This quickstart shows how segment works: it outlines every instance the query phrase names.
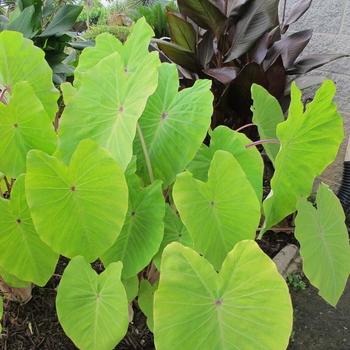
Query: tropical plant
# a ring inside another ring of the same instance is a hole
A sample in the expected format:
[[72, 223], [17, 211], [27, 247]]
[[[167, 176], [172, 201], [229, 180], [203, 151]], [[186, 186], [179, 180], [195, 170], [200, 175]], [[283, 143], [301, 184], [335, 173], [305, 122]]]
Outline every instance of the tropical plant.
[[74, 43], [77, 34], [71, 31], [82, 9], [81, 6], [70, 4], [55, 6], [54, 1], [30, 0], [29, 1], [19, 0], [17, 3], [17, 7], [10, 19], [3, 19], [0, 26], [2, 30], [8, 30], [21, 32], [27, 38], [32, 39], [35, 45], [43, 49], [45, 53], [45, 57], [54, 73], [53, 78], [56, 83], [60, 83], [66, 80], [67, 76], [73, 75], [74, 67], [74, 62], [76, 58], [75, 52], [71, 47]]
[[[292, 305], [287, 285], [274, 263], [254, 241], [296, 210], [296, 236], [300, 242], [306, 275], [325, 300], [335, 306], [343, 291], [350, 272], [350, 247], [342, 209], [338, 199], [326, 185], [320, 184], [314, 205], [308, 200], [314, 180], [334, 160], [343, 138], [342, 120], [333, 101], [336, 86], [330, 81], [325, 81], [305, 110], [300, 91], [294, 83], [291, 89], [291, 103], [287, 120], [280, 120], [278, 102], [263, 87], [253, 86], [254, 114], [260, 133], [273, 136], [282, 147], [266, 148], [275, 165], [270, 194], [261, 204], [264, 163], [256, 146], [264, 140], [254, 143], [243, 134], [223, 126], [210, 130], [210, 143], [203, 143], [210, 128], [213, 104], [210, 80], [197, 80], [191, 88], [181, 89], [175, 64], [161, 63], [157, 53], [148, 50], [153, 31], [143, 18], [133, 26], [125, 45], [107, 32], [98, 36], [94, 47], [87, 48], [81, 53], [73, 84], [61, 84], [65, 109], [53, 128], [58, 94], [52, 83], [50, 69], [43, 57], [43, 52], [18, 32], [4, 31], [0, 34], [0, 75], [2, 90], [0, 108], [0, 170], [3, 174], [0, 183], [0, 268], [1, 278], [13, 288], [32, 283], [43, 287], [51, 278], [60, 255], [71, 259], [62, 276], [57, 291], [56, 307], [59, 320], [65, 332], [79, 349], [112, 350], [128, 330], [129, 310], [138, 307], [146, 314], [148, 327], [154, 332], [156, 349], [193, 350], [193, 344], [202, 349], [286, 349], [292, 330]], [[90, 264], [98, 258], [104, 264], [99, 276]], [[260, 227], [262, 207], [265, 223]]]
[[168, 11], [177, 12], [177, 7], [174, 1], [167, 2], [161, 1], [154, 1], [149, 4], [141, 6], [136, 7], [130, 14], [131, 18], [135, 21], [144, 16], [148, 24], [151, 26], [155, 33], [156, 38], [168, 37], [170, 35], [169, 30], [167, 16], [166, 14]]
[[105, 33], [109, 33], [113, 35], [120, 40], [120, 41], [125, 42], [130, 32], [130, 31], [129, 27], [124, 26], [110, 25], [94, 25], [89, 28], [84, 34], [84, 38], [94, 40], [100, 34]]
[[[178, 0], [180, 14], [171, 12], [167, 13], [170, 32], [170, 41], [164, 39], [156, 41], [160, 50], [172, 61], [180, 66], [184, 86], [192, 85], [195, 80], [199, 78], [211, 79], [213, 83], [212, 90], [215, 97], [215, 109], [212, 123], [212, 127], [222, 124], [238, 128], [251, 122], [251, 101], [250, 89], [253, 83], [259, 84], [267, 89], [284, 107], [288, 106], [285, 95], [288, 90], [287, 77], [292, 76], [297, 79], [303, 74], [345, 55], [311, 55], [298, 58], [309, 42], [312, 36], [312, 30], [304, 30], [287, 35], [287, 31], [290, 25], [297, 21], [309, 8], [312, 0], [299, 0], [291, 10], [287, 18], [278, 19], [278, 12], [279, 0], [245, 0], [241, 1], [227, 0]], [[321, 77], [312, 76], [299, 81], [304, 87], [321, 82]]]

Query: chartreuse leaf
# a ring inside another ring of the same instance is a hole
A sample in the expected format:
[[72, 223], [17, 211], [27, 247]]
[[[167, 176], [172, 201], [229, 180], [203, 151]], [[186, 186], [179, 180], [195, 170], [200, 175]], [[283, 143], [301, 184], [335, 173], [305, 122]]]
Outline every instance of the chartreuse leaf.
[[164, 230], [164, 224], [163, 220], [165, 212], [165, 207], [164, 198], [162, 192], [161, 182], [157, 181], [148, 187], [143, 189], [134, 181], [129, 187], [129, 208], [123, 228], [120, 234], [112, 247], [102, 254], [101, 258], [105, 266], [112, 262], [122, 261], [124, 266], [122, 276], [126, 279], [134, 276], [150, 263], [153, 257], [158, 251], [163, 238]]
[[277, 136], [281, 143], [281, 147], [275, 161], [275, 172], [271, 182], [271, 192], [264, 202], [265, 222], [264, 226], [266, 230], [278, 223], [288, 215], [295, 211], [297, 200], [301, 197], [307, 197], [311, 192], [314, 181], [335, 158], [344, 136], [342, 119], [333, 101], [336, 89], [333, 81], [325, 81], [317, 92], [313, 101], [306, 106], [305, 113], [301, 97], [301, 92], [294, 83], [291, 90], [291, 102], [288, 119], [277, 126]]
[[303, 259], [303, 267], [305, 274], [313, 285], [319, 289], [319, 294], [329, 303], [335, 307], [344, 290], [350, 273], [350, 253], [349, 238], [347, 228], [345, 224], [345, 216], [341, 205], [338, 198], [325, 184], [321, 184], [318, 190], [316, 199], [317, 209], [304, 198], [299, 200], [297, 206], [298, 213], [295, 220], [296, 226], [295, 234], [301, 245], [301, 255]]
[[275, 265], [260, 249], [254, 241], [240, 241], [227, 256], [218, 274], [210, 263], [190, 248], [185, 247], [178, 243], [172, 243], [165, 249], [162, 259], [160, 280], [158, 289], [155, 293], [154, 308], [154, 330], [156, 349], [161, 350], [191, 350], [195, 348], [206, 350], [218, 349], [222, 350], [251, 349], [261, 349], [277, 350], [286, 349], [292, 329], [292, 306], [287, 285], [277, 270]]
[[122, 263], [118, 262], [109, 265], [104, 272], [98, 275], [85, 260], [82, 256], [73, 259], [65, 270], [58, 288], [56, 303], [57, 312], [59, 320], [65, 332], [80, 350], [109, 350], [114, 348], [127, 332], [128, 324], [128, 305], [126, 293], [121, 280]]
[[260, 218], [260, 204], [250, 183], [238, 162], [229, 152], [219, 150], [214, 155], [208, 174], [208, 182], [203, 182], [194, 178], [188, 171], [178, 175], [173, 190], [174, 201], [182, 219], [192, 238], [195, 250], [204, 255], [218, 271], [227, 254], [237, 242], [247, 239], [254, 239]]
[[203, 144], [192, 161], [187, 168], [193, 175], [196, 178], [202, 181], [206, 181], [210, 164], [214, 155], [217, 150], [223, 150], [232, 154], [238, 162], [255, 191], [259, 200], [262, 198], [263, 173], [264, 167], [263, 160], [258, 150], [254, 147], [245, 148], [249, 144], [253, 142], [243, 134], [232, 130], [229, 128], [224, 126], [220, 126], [213, 130], [209, 147]]
[[153, 285], [147, 280], [142, 280], [140, 284], [140, 286], [138, 298], [138, 304], [141, 310], [147, 318], [147, 325], [149, 329], [153, 332], [154, 324], [153, 316], [154, 300], [154, 294], [158, 287], [158, 283], [153, 284]]
[[0, 170], [10, 177], [15, 178], [26, 170], [26, 156], [29, 150], [34, 149], [39, 149], [49, 154], [53, 153], [56, 147], [56, 135], [52, 124], [47, 115], [40, 101], [35, 94], [34, 90], [28, 82], [20, 82], [14, 86], [11, 98], [8, 105], [0, 104]]
[[[17, 82], [28, 81], [34, 90], [37, 97], [41, 102], [50, 119], [54, 119], [57, 108], [57, 100], [59, 95], [52, 82], [52, 71], [45, 59], [44, 51], [35, 46], [31, 40], [25, 39], [21, 33], [12, 31], [4, 31], [0, 33], [0, 85], [7, 88], [10, 96]], [[31, 108], [29, 104], [28, 106], [29, 110]]]
[[31, 283], [29, 282], [23, 281], [12, 275], [7, 272], [0, 266], [0, 278], [9, 286], [13, 288], [25, 288], [29, 287]]
[[[259, 133], [261, 139], [267, 139], [269, 140], [277, 138], [276, 133], [277, 125], [284, 121], [284, 117], [282, 109], [277, 99], [261, 86], [253, 83], [251, 90], [253, 102], [252, 110], [253, 112], [253, 122], [257, 125]], [[262, 145], [273, 164], [280, 148], [279, 144], [267, 143]]]
[[165, 247], [172, 242], [176, 241], [182, 243], [183, 245], [191, 247], [193, 244], [191, 237], [188, 232], [188, 231], [182, 222], [179, 217], [172, 208], [168, 205], [166, 205], [165, 215], [164, 220], [164, 237], [158, 252], [154, 258], [153, 261], [157, 268], [159, 269], [161, 260], [162, 253]]
[[122, 169], [118, 165], [105, 150], [101, 149], [96, 143], [90, 140], [84, 140], [77, 147], [68, 166], [58, 159], [36, 150], [30, 151], [28, 155], [26, 181], [26, 194], [34, 224], [41, 239], [51, 247], [54, 251], [70, 258], [82, 254], [89, 261], [93, 261], [109, 248], [117, 238], [121, 230], [127, 210], [128, 189]]
[[132, 278], [122, 280], [127, 296], [128, 302], [130, 303], [137, 297], [139, 288], [139, 281], [138, 276], [137, 276], [130, 277]]
[[[175, 175], [182, 171], [195, 155], [206, 135], [211, 121], [213, 96], [210, 90], [211, 84], [209, 80], [197, 80], [193, 87], [178, 92], [179, 82], [176, 66], [172, 64], [162, 64], [159, 70], [159, 80], [156, 92], [149, 98], [144, 112], [139, 122], [143, 140], [136, 138], [135, 147], [138, 164], [138, 172], [147, 183], [151, 180], [147, 165], [148, 157], [155, 178], [163, 180], [165, 187], [175, 180]], [[141, 141], [144, 141], [144, 146]]]
[[51, 250], [45, 243], [41, 241], [34, 228], [25, 196], [24, 179], [24, 175], [21, 175], [16, 181], [11, 192], [11, 200], [6, 200], [0, 197], [0, 225], [1, 229], [0, 234], [0, 265], [5, 271], [21, 280], [35, 283], [40, 286], [44, 286], [53, 274], [58, 260], [58, 255]]
[[122, 58], [117, 52], [103, 59], [88, 71], [84, 76], [81, 87], [73, 95], [69, 95], [68, 103], [63, 113], [59, 133], [60, 139], [59, 154], [64, 160], [68, 161], [76, 146], [82, 139], [91, 138], [109, 151], [113, 157], [125, 170], [132, 157], [132, 146], [136, 131], [137, 122], [143, 111], [148, 98], [155, 90], [157, 82], [159, 59], [156, 55], [148, 55], [147, 61], [138, 67], [137, 71], [132, 74], [125, 70]]
[[142, 84], [142, 76], [140, 76], [140, 72], [146, 72], [150, 67], [149, 60], [154, 61], [157, 56], [156, 52], [150, 53], [149, 50], [149, 46], [151, 39], [154, 35], [153, 30], [144, 18], [140, 18], [133, 26], [124, 45], [113, 35], [106, 33], [101, 34], [96, 37], [96, 46], [84, 49], [79, 59], [79, 63], [75, 72], [74, 87], [80, 87], [84, 74], [88, 71], [104, 58], [116, 52], [120, 53], [123, 63], [123, 69], [128, 72], [129, 76], [132, 76]]
[[2, 330], [2, 324], [1, 322], [3, 314], [3, 300], [1, 296], [0, 297], [0, 333]]

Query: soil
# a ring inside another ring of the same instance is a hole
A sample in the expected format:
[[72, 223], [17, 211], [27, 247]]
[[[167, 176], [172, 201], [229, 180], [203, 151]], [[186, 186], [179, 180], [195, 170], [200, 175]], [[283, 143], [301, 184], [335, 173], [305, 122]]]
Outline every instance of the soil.
[[292, 297], [294, 308], [294, 329], [288, 350], [350, 350], [350, 279], [349, 281], [346, 290], [336, 308], [334, 308], [325, 302], [318, 294], [316, 289], [310, 286], [304, 290], [296, 291], [292, 291]]

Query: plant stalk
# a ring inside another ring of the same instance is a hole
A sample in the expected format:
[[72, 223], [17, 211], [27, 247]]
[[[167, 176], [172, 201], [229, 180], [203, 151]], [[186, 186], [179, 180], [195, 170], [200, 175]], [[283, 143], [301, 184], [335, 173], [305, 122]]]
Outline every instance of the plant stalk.
[[253, 147], [258, 145], [267, 144], [278, 144], [280, 143], [279, 140], [275, 139], [265, 139], [263, 140], [255, 141], [255, 142], [248, 144], [244, 147], [248, 148]]
[[151, 183], [155, 182], [154, 181], [154, 177], [151, 163], [145, 140], [141, 129], [139, 125], [139, 123], [137, 123], [137, 130], [138, 134], [141, 144], [142, 148], [146, 163], [148, 173]]

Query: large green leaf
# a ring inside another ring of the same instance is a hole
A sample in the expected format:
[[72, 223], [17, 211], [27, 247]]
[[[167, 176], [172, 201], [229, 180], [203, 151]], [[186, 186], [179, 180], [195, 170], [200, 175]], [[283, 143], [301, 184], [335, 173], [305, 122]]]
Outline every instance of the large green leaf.
[[36, 150], [30, 151], [28, 155], [26, 181], [26, 193], [34, 224], [41, 239], [45, 242], [56, 252], [71, 258], [77, 255], [84, 255], [88, 261], [93, 261], [109, 248], [117, 238], [121, 230], [127, 210], [128, 196], [127, 184], [122, 170], [109, 154], [91, 140], [85, 140], [80, 143], [75, 152], [68, 167], [58, 159]]
[[195, 155], [206, 135], [211, 121], [213, 96], [210, 90], [211, 83], [207, 80], [197, 80], [193, 87], [178, 92], [179, 86], [179, 80], [176, 65], [162, 64], [159, 71], [159, 80], [156, 92], [149, 98], [144, 112], [139, 122], [142, 136], [135, 139], [135, 150], [137, 157], [139, 173], [146, 183], [150, 181], [150, 172], [147, 165], [148, 159], [155, 178], [163, 180], [165, 186], [170, 184], [178, 173], [182, 171]]
[[52, 124], [47, 115], [40, 101], [36, 96], [31, 86], [28, 82], [19, 82], [14, 87], [12, 96], [8, 105], [0, 104], [0, 170], [8, 176], [15, 178], [20, 174], [25, 172], [26, 164], [26, 157], [29, 150], [34, 149], [39, 149], [49, 154], [53, 153], [56, 147], [56, 135]]
[[64, 273], [58, 288], [56, 303], [57, 312], [59, 320], [66, 334], [69, 336], [79, 349], [84, 350], [109, 350], [114, 348], [127, 332], [128, 324], [128, 305], [126, 293], [123, 285], [121, 281], [121, 275], [122, 265], [120, 262], [111, 264], [99, 276], [84, 259], [83, 257], [75, 257], [69, 264]]
[[301, 197], [307, 197], [311, 192], [314, 181], [335, 158], [344, 136], [342, 119], [333, 101], [336, 89], [334, 83], [330, 81], [325, 81], [317, 92], [313, 101], [307, 105], [304, 113], [304, 106], [301, 100], [301, 91], [293, 84], [291, 91], [291, 102], [288, 119], [277, 126], [277, 136], [281, 143], [281, 147], [275, 161], [275, 172], [271, 182], [271, 192], [264, 202], [265, 222], [265, 230], [278, 223], [288, 215], [295, 211], [297, 200]]
[[41, 286], [45, 285], [54, 272], [56, 264], [58, 260], [58, 255], [51, 250], [45, 243], [41, 241], [34, 228], [25, 196], [24, 179], [24, 175], [21, 175], [16, 181], [11, 192], [11, 200], [7, 200], [0, 198], [0, 225], [1, 229], [0, 234], [0, 265], [6, 272], [14, 275], [21, 280], [29, 281]]
[[132, 187], [129, 183], [129, 207], [125, 222], [122, 230], [116, 241], [110, 249], [102, 255], [101, 259], [105, 265], [118, 261], [122, 261], [124, 266], [122, 274], [124, 278], [129, 278], [134, 276], [150, 263], [153, 257], [158, 251], [163, 238], [164, 228], [163, 220], [165, 212], [165, 206], [161, 183], [159, 180], [148, 187], [143, 189], [134, 183]]
[[154, 294], [158, 287], [158, 283], [153, 284], [153, 285], [147, 280], [142, 280], [140, 284], [140, 286], [138, 298], [138, 304], [142, 312], [143, 312], [147, 319], [147, 325], [149, 329], [153, 332], [154, 324], [153, 316], [154, 300]]
[[2, 324], [1, 320], [2, 322], [3, 310], [3, 300], [1, 296], [0, 297], [0, 333], [2, 330]]
[[96, 37], [96, 45], [93, 47], [86, 48], [82, 53], [79, 59], [79, 63], [75, 71], [75, 76], [74, 85], [78, 88], [81, 84], [81, 80], [85, 73], [104, 58], [116, 52], [118, 52], [122, 58], [124, 68], [128, 73], [129, 76], [134, 76], [141, 84], [144, 77], [140, 76], [140, 72], [147, 72], [148, 69], [155, 69], [149, 66], [149, 60], [154, 61], [157, 55], [155, 52], [149, 53], [149, 47], [150, 41], [154, 34], [153, 30], [147, 23], [145, 18], [140, 18], [133, 26], [124, 45], [113, 35], [106, 33], [101, 34]]
[[176, 241], [186, 246], [192, 247], [193, 243], [191, 237], [188, 232], [188, 231], [184, 225], [175, 211], [168, 205], [166, 205], [165, 215], [164, 220], [164, 237], [158, 252], [154, 258], [153, 261], [157, 268], [159, 269], [160, 267], [161, 258], [163, 251], [166, 246], [172, 242]]
[[[253, 83], [251, 90], [253, 102], [252, 110], [253, 112], [253, 122], [257, 125], [259, 133], [261, 139], [265, 139], [269, 140], [277, 138], [276, 133], [277, 125], [284, 121], [284, 117], [282, 109], [277, 99], [261, 86]], [[267, 144], [262, 145], [273, 164], [280, 148], [279, 144], [265, 143]]]
[[155, 294], [154, 309], [154, 326], [155, 342], [157, 350], [191, 350], [195, 348], [209, 350], [215, 349], [226, 350], [250, 349], [279, 350], [286, 349], [292, 329], [292, 306], [287, 285], [278, 272], [275, 265], [260, 249], [254, 241], [243, 241], [238, 243], [226, 258], [218, 274], [211, 264], [191, 249], [183, 246], [178, 243], [173, 243], [166, 248], [163, 255], [161, 267], [161, 275], [158, 289]]
[[64, 160], [68, 160], [79, 141], [85, 138], [91, 138], [110, 151], [114, 159], [125, 169], [132, 158], [132, 146], [136, 131], [137, 122], [145, 107], [148, 97], [155, 91], [157, 83], [159, 59], [156, 53], [145, 53], [136, 66], [134, 59], [129, 59], [131, 65], [125, 65], [124, 60], [128, 56], [131, 44], [135, 42], [129, 41], [130, 45], [123, 48], [125, 57], [116, 52], [109, 55], [96, 63], [84, 73], [79, 90], [69, 98], [67, 106], [63, 113], [59, 132], [60, 138], [59, 154]]
[[262, 198], [262, 191], [264, 164], [259, 151], [254, 147], [245, 148], [249, 144], [253, 142], [243, 134], [232, 130], [229, 128], [224, 126], [220, 126], [213, 130], [209, 147], [203, 144], [193, 160], [188, 166], [187, 168], [197, 180], [206, 181], [210, 164], [214, 155], [217, 150], [223, 150], [231, 153], [239, 163], [255, 191], [259, 200]]
[[21, 12], [18, 17], [17, 17], [6, 26], [6, 30], [21, 32], [24, 36], [25, 37], [30, 39], [34, 36], [36, 31], [35, 30], [33, 22], [33, 16], [35, 12], [35, 7], [33, 6], [28, 6], [22, 11]]
[[0, 266], [0, 278], [9, 286], [13, 288], [27, 288], [32, 284], [29, 282], [23, 281], [5, 271], [3, 267]]
[[345, 216], [341, 205], [338, 198], [325, 184], [321, 184], [318, 190], [316, 199], [317, 209], [304, 198], [299, 200], [297, 207], [298, 213], [295, 221], [296, 225], [295, 234], [300, 243], [301, 247], [300, 253], [303, 259], [303, 267], [305, 274], [313, 285], [319, 289], [319, 294], [328, 302], [335, 307], [345, 288], [350, 272], [350, 249], [348, 232], [345, 222]]
[[177, 176], [173, 191], [174, 201], [182, 219], [193, 240], [194, 248], [208, 259], [218, 271], [227, 254], [237, 242], [246, 239], [254, 239], [260, 218], [260, 204], [251, 185], [237, 160], [228, 152], [219, 150], [215, 154], [210, 166], [207, 183], [195, 179], [190, 172], [185, 172]]
[[40, 37], [60, 36], [71, 30], [80, 14], [83, 9], [83, 6], [80, 6], [68, 4], [60, 7], [59, 9], [45, 29], [40, 35]]
[[54, 119], [57, 108], [57, 100], [59, 95], [52, 82], [52, 72], [44, 57], [44, 52], [39, 48], [34, 46], [33, 42], [24, 38], [20, 32], [4, 31], [0, 33], [0, 85], [8, 88], [10, 92], [14, 89], [15, 84], [22, 81], [28, 81], [31, 85], [46, 111], [51, 120]]

